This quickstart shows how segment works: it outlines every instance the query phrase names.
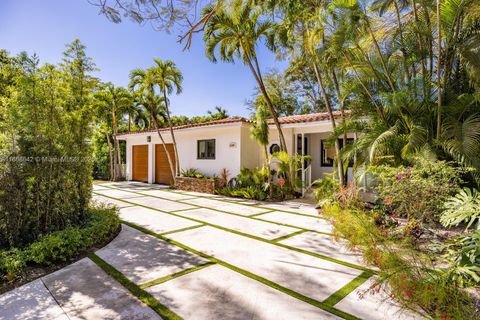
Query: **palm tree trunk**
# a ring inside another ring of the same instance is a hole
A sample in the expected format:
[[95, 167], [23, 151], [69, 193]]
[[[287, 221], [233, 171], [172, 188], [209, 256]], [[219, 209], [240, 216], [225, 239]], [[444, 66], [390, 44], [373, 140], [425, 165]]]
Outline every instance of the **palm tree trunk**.
[[166, 94], [166, 90], [165, 86], [162, 88], [163, 92], [166, 112], [166, 116], [169, 127], [173, 145], [175, 155], [176, 163], [175, 169], [176, 171], [176, 176], [180, 174], [179, 158], [178, 154], [176, 141], [174, 133], [173, 126], [171, 121], [169, 108], [168, 106], [168, 102]]
[[[422, 88], [423, 86], [423, 91], [424, 99], [428, 98], [427, 97], [426, 88], [425, 84], [426, 82], [425, 75], [426, 77], [426, 69], [425, 62], [423, 58], [422, 57], [420, 62], [422, 73], [423, 83]], [[416, 5], [416, 0], [412, 0], [413, 14], [417, 29], [419, 26], [419, 22], [417, 10]], [[416, 32], [417, 34], [419, 49], [420, 52], [423, 56], [423, 38], [420, 32]]]
[[162, 145], [167, 157], [167, 159], [172, 176], [175, 183], [175, 176], [176, 178], [175, 172], [175, 168], [172, 162], [172, 160], [167, 148], [164, 140], [162, 134], [161, 136], [160, 127], [154, 113], [153, 106], [150, 106], [150, 110], [153, 122], [158, 135], [161, 141]]
[[110, 179], [108, 180], [112, 181], [114, 176], [114, 171], [113, 158], [112, 147], [109, 135], [107, 131], [105, 131], [105, 133], [107, 141], [108, 151], [109, 155], [110, 173]]
[[370, 24], [369, 20], [367, 16], [365, 16], [365, 21], [367, 22], [367, 26], [369, 31], [369, 33], [373, 41], [383, 69], [389, 85], [393, 92], [397, 92], [396, 91], [390, 72], [389, 72], [385, 62], [384, 58], [377, 40], [370, 25]]
[[343, 55], [354, 72], [354, 74], [357, 80], [360, 84], [366, 93], [370, 98], [375, 107], [377, 112], [379, 115], [381, 119], [385, 119], [384, 114], [382, 109], [376, 102], [372, 94], [365, 85], [359, 75], [355, 67], [350, 59], [346, 53], [342, 51]]
[[[405, 46], [404, 42], [403, 27], [401, 19], [400, 9], [396, 0], [393, 1], [393, 2], [395, 10], [400, 39], [400, 44], [402, 48], [402, 49], [406, 49]], [[410, 77], [409, 73], [408, 64], [407, 59], [408, 61], [408, 55], [407, 57], [406, 52], [402, 52], [403, 57], [403, 61], [405, 77], [405, 81], [408, 82]]]
[[436, 73], [437, 81], [437, 119], [436, 138], [439, 139], [441, 132], [441, 111], [442, 101], [441, 78], [441, 39], [441, 23], [440, 18], [441, 11], [440, 0], [436, 0], [437, 27], [438, 46], [437, 61], [437, 75]]
[[[282, 151], [287, 152], [286, 144], [282, 129], [280, 124], [278, 120], [278, 116], [276, 111], [273, 105], [267, 92], [260, 74], [257, 74], [257, 72], [253, 66], [251, 61], [249, 57], [245, 59], [253, 74], [266, 101], [273, 120], [278, 132], [279, 136], [280, 143], [280, 147]], [[254, 59], [258, 71], [259, 70], [257, 58]]]
[[272, 199], [273, 197], [273, 190], [272, 181], [271, 170], [270, 166], [271, 166], [270, 162], [270, 158], [268, 154], [268, 152], [267, 145], [263, 145], [264, 149], [264, 153], [266, 162], [266, 164], [268, 171], [268, 178], [269, 194], [269, 198]]
[[[346, 124], [345, 114], [344, 105], [344, 101], [341, 96], [340, 91], [340, 89], [337, 77], [335, 71], [335, 69], [332, 69], [332, 77], [334, 85], [337, 95], [340, 106], [342, 124], [344, 128], [343, 129], [343, 145], [346, 146], [347, 138], [347, 133], [345, 124]], [[341, 182], [345, 185], [346, 185], [346, 180], [344, 176], [344, 181]]]
[[[323, 99], [328, 111], [332, 126], [333, 130], [337, 129], [333, 113], [333, 110], [327, 95], [323, 81], [322, 77], [318, 69], [317, 63], [314, 60], [313, 66], [318, 83], [320, 88], [322, 92]], [[340, 147], [338, 138], [335, 142], [335, 147], [337, 159], [337, 174], [340, 182], [343, 184], [344, 182], [343, 163], [339, 157], [340, 151]]]

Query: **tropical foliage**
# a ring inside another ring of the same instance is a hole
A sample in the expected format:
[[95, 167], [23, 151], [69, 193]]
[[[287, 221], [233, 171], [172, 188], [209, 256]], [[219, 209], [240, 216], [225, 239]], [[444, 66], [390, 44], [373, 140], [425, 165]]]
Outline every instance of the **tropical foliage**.
[[0, 63], [1, 76], [0, 114], [2, 119], [0, 131], [1, 140], [0, 149], [2, 160], [0, 164], [0, 245], [5, 247], [25, 245], [35, 240], [42, 235], [58, 230], [83, 224], [87, 218], [87, 208], [90, 201], [92, 172], [91, 147], [89, 143], [93, 119], [91, 110], [94, 102], [93, 91], [98, 85], [98, 80], [90, 75], [96, 66], [86, 54], [85, 47], [76, 39], [67, 48], [59, 65], [40, 65], [38, 56], [30, 56], [24, 53], [12, 58], [3, 51]]

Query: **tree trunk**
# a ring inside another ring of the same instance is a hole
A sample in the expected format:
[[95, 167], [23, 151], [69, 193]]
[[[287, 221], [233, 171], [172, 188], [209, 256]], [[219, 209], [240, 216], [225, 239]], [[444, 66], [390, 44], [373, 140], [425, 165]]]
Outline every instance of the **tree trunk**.
[[374, 45], [379, 56], [381, 64], [387, 78], [389, 85], [393, 92], [396, 92], [396, 90], [392, 79], [385, 62], [384, 58], [377, 40], [371, 28], [370, 23], [368, 19], [369, 18], [365, 16], [365, 18], [370, 35], [374, 43]]
[[441, 134], [441, 111], [442, 101], [441, 78], [441, 23], [440, 18], [441, 11], [440, 0], [436, 0], [437, 27], [438, 46], [437, 61], [437, 75], [436, 73], [437, 81], [437, 119], [436, 138], [439, 139]]
[[[325, 105], [326, 105], [329, 116], [331, 120], [333, 130], [337, 129], [333, 113], [333, 110], [327, 95], [323, 81], [322, 77], [318, 69], [316, 62], [313, 62], [313, 66], [318, 83], [321, 90]], [[344, 180], [343, 163], [339, 157], [340, 151], [340, 147], [338, 138], [335, 142], [335, 146], [337, 161], [337, 172], [339, 180], [343, 185]]]
[[271, 167], [270, 158], [268, 154], [268, 152], [267, 145], [264, 145], [264, 152], [265, 156], [266, 164], [268, 171], [268, 176], [269, 194], [269, 198], [272, 199], [273, 197], [273, 188], [272, 184]]
[[[425, 77], [426, 75], [426, 68], [424, 59], [422, 57], [420, 62], [422, 71], [423, 84], [422, 84], [424, 100], [427, 98], [426, 87], [425, 85], [426, 81]], [[417, 29], [419, 27], [419, 23], [417, 10], [416, 5], [416, 0], [412, 0], [413, 14]], [[416, 32], [418, 38], [419, 50], [423, 56], [423, 37], [422, 37], [420, 32]]]
[[112, 147], [109, 135], [107, 131], [105, 131], [105, 133], [107, 141], [109, 157], [110, 171], [110, 179], [108, 180], [112, 181], [114, 177], [114, 169]]
[[[399, 30], [400, 42], [402, 49], [405, 49], [404, 39], [403, 32], [403, 28], [401, 18], [400, 10], [398, 6], [398, 4], [396, 0], [393, 1], [397, 20], [397, 25]], [[405, 76], [405, 82], [408, 82], [410, 78], [408, 66], [408, 57], [405, 52], [402, 51], [403, 57], [403, 61]]]
[[[280, 143], [280, 147], [282, 151], [287, 152], [286, 144], [282, 129], [280, 124], [278, 120], [278, 116], [276, 111], [273, 105], [267, 92], [260, 74], [257, 74], [257, 72], [253, 66], [251, 61], [249, 57], [246, 57], [246, 61], [252, 72], [267, 103], [267, 105], [272, 116], [272, 118], [277, 129], [279, 136]], [[254, 59], [256, 66], [259, 71], [258, 64], [258, 60]]]
[[[340, 91], [338, 80], [336, 76], [335, 69], [332, 69], [332, 77], [334, 85], [337, 95], [340, 106], [342, 124], [343, 126], [343, 145], [346, 146], [347, 138], [346, 122], [345, 115], [344, 105], [344, 101], [341, 96]], [[342, 181], [342, 184], [346, 185], [347, 181], [346, 182], [346, 178], [344, 175], [344, 181]], [[343, 168], [343, 164], [342, 162], [342, 166]]]
[[163, 89], [163, 93], [165, 102], [166, 114], [167, 121], [169, 126], [175, 155], [176, 159], [176, 164], [175, 168], [176, 172], [176, 176], [180, 174], [179, 158], [178, 154], [176, 141], [174, 133], [173, 126], [171, 121], [169, 108], [168, 106], [168, 102], [166, 94], [166, 89], [164, 85]]
[[358, 73], [352, 62], [346, 53], [343, 52], [343, 55], [346, 59], [352, 69], [353, 69], [355, 77], [371, 100], [375, 107], [380, 118], [385, 119], [383, 112], [381, 108], [376, 102], [372, 94], [365, 85], [362, 80], [358, 74]]
[[167, 149], [165, 142], [162, 135], [161, 136], [160, 127], [154, 113], [153, 106], [150, 106], [150, 110], [153, 122], [158, 135], [161, 141], [162, 145], [167, 157], [167, 159], [172, 176], [174, 179], [174, 181], [176, 176], [175, 174], [175, 170], [170, 154]]

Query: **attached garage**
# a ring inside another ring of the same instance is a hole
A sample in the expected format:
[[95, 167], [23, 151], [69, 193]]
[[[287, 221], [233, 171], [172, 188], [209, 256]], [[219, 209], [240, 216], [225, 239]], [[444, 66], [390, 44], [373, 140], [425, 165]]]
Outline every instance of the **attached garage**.
[[132, 180], [144, 182], [148, 182], [148, 145], [132, 145]]
[[[162, 184], [170, 185], [174, 182], [174, 178], [172, 175], [167, 156], [165, 152], [164, 146], [161, 144], [155, 144], [155, 183]], [[165, 144], [168, 151], [174, 167], [175, 169], [176, 163], [175, 153], [174, 151], [173, 144]]]

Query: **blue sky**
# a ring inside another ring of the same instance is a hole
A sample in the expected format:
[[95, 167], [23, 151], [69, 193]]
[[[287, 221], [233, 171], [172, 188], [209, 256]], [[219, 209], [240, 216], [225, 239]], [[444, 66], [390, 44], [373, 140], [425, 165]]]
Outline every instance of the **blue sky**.
[[[87, 54], [92, 57], [100, 70], [96, 75], [103, 81], [125, 86], [128, 84], [128, 73], [135, 68], [147, 68], [153, 64], [152, 57], [173, 60], [184, 74], [183, 94], [171, 98], [173, 113], [179, 115], [201, 115], [218, 105], [227, 109], [231, 115], [248, 116], [245, 101], [251, 97], [256, 83], [247, 67], [240, 62], [229, 64], [220, 62], [214, 64], [207, 60], [204, 54], [204, 47], [200, 36], [196, 37], [189, 51], [183, 51], [183, 46], [177, 43], [179, 31], [173, 30], [171, 34], [155, 31], [149, 24], [142, 26], [126, 20], [119, 24], [112, 23], [98, 13], [98, 9], [84, 0], [0, 0], [0, 47], [14, 54], [24, 51], [38, 54], [42, 62], [56, 63], [60, 61], [66, 44], [78, 37], [87, 47]], [[264, 72], [272, 68], [283, 69], [286, 62], [276, 61], [274, 55], [262, 46], [259, 46], [259, 58]]]

